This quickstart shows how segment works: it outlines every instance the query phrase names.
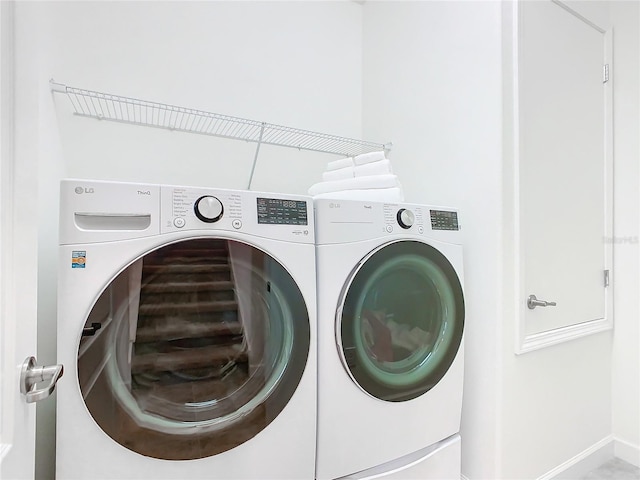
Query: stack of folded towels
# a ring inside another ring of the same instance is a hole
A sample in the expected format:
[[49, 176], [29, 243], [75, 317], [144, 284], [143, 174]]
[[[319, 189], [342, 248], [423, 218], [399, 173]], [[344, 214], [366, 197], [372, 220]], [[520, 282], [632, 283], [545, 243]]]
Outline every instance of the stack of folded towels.
[[379, 151], [329, 162], [326, 170], [323, 174], [323, 181], [315, 184], [309, 188], [308, 193], [315, 198], [355, 199], [365, 200], [375, 200], [397, 202], [405, 201], [401, 185], [397, 176], [393, 174], [390, 161], [385, 158], [385, 152]]

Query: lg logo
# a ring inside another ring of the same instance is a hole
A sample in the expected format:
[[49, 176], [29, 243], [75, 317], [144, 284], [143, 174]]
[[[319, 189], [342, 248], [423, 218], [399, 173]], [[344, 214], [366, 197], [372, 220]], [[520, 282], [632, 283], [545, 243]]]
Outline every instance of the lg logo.
[[[91, 194], [95, 193], [95, 192], [94, 188], [90, 187], [87, 188], [78, 186], [74, 190], [76, 194]], [[151, 195], [151, 191], [149, 190], [137, 190], [137, 194], [140, 195]]]

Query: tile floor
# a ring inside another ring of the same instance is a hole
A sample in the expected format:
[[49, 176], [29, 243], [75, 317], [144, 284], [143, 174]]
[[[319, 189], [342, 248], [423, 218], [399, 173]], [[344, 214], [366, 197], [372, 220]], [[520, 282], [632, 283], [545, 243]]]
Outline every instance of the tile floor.
[[640, 468], [637, 467], [617, 458], [614, 458], [589, 473], [580, 480], [640, 480]]

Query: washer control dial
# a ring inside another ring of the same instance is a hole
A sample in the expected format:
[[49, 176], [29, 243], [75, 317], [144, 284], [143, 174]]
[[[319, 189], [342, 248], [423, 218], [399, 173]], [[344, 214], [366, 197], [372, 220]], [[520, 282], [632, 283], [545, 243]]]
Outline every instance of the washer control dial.
[[403, 209], [398, 210], [397, 216], [397, 220], [399, 225], [404, 229], [409, 229], [414, 224], [415, 220], [415, 216], [413, 212], [407, 209]]
[[213, 196], [207, 195], [197, 199], [194, 205], [194, 211], [197, 218], [206, 223], [213, 223], [217, 221], [222, 217], [224, 208], [219, 199]]

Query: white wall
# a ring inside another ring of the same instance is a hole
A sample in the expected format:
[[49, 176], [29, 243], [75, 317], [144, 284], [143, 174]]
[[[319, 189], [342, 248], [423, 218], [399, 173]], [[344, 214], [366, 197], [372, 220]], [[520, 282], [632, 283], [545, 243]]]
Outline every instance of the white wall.
[[[459, 206], [466, 239], [467, 358], [463, 423], [463, 473], [470, 478], [535, 478], [544, 474], [614, 431], [617, 451], [635, 454], [640, 443], [638, 405], [638, 255], [636, 243], [615, 245], [616, 325], [613, 355], [613, 397], [611, 401], [611, 344], [607, 333], [521, 356], [514, 356], [514, 313], [502, 303], [510, 294], [512, 217], [508, 207], [510, 158], [503, 156], [502, 3], [497, 2], [378, 2], [238, 2], [182, 3], [140, 2], [18, 3], [16, 10], [16, 84], [21, 102], [17, 123], [32, 126], [33, 153], [38, 156], [39, 281], [39, 361], [55, 362], [55, 297], [58, 179], [65, 176], [244, 188], [255, 149], [252, 144], [73, 117], [67, 100], [48, 91], [50, 77], [70, 85], [342, 135], [395, 143], [390, 157], [404, 185], [407, 201]], [[622, 2], [612, 9], [613, 22], [620, 27], [614, 41], [631, 47], [615, 50], [616, 114], [616, 237], [638, 235], [638, 77], [638, 7], [636, 2]], [[301, 193], [318, 178], [328, 157], [263, 146], [252, 188]], [[55, 407], [51, 401], [38, 407], [38, 477], [51, 477]]]
[[501, 280], [502, 178], [501, 7], [499, 2], [390, 2], [365, 2], [364, 11], [363, 127], [365, 136], [373, 138], [387, 135], [395, 143], [390, 157], [404, 187], [407, 201], [455, 206], [461, 209], [461, 222], [465, 239], [466, 349], [463, 417], [462, 421], [463, 473], [470, 478], [497, 478], [500, 459], [499, 428], [501, 319], [500, 300]]
[[[74, 86], [324, 132], [359, 137], [361, 102], [361, 6], [346, 2], [127, 2], [113, 4], [104, 2], [46, 3], [35, 6], [46, 19], [47, 32], [40, 32], [47, 73], [58, 81]], [[200, 184], [230, 187], [245, 187], [256, 145], [115, 124], [101, 124], [69, 116], [70, 106], [66, 99], [56, 96], [55, 100], [65, 162], [70, 174], [147, 181], [171, 181], [181, 184]], [[327, 158], [314, 162], [316, 156], [264, 146], [253, 187], [304, 192]], [[281, 175], [286, 167], [291, 175]]]
[[[613, 454], [638, 465], [640, 422], [638, 327], [638, 146], [638, 2], [564, 2], [592, 22], [606, 29], [613, 28], [614, 57], [612, 64], [612, 78], [614, 82], [614, 259], [613, 274], [615, 330], [520, 356], [513, 356], [514, 324], [507, 319], [516, 317], [516, 305], [505, 304], [502, 446], [503, 466], [501, 472], [502, 478], [549, 478], [557, 474], [561, 478], [577, 478]], [[513, 218], [508, 197], [513, 194], [511, 182], [513, 166], [508, 147], [505, 147], [505, 226]], [[514, 297], [507, 280], [515, 273], [515, 266], [505, 262], [505, 298]], [[506, 47], [511, 31], [507, 27], [505, 41], [505, 74], [509, 75], [510, 49]], [[506, 230], [505, 252], [511, 255], [514, 244]], [[509, 146], [508, 117], [505, 113], [505, 144]], [[507, 79], [505, 94], [510, 95]], [[505, 112], [511, 107], [506, 100]]]
[[[365, 137], [389, 136], [395, 146], [390, 156], [403, 183], [409, 201], [461, 206], [465, 238], [465, 271], [467, 306], [466, 371], [462, 426], [463, 448], [463, 474], [469, 478], [546, 478], [570, 469], [583, 458], [599, 460], [613, 454], [612, 411], [618, 436], [637, 443], [637, 368], [623, 364], [637, 359], [637, 260], [636, 246], [618, 248], [616, 269], [628, 261], [626, 273], [616, 271], [616, 371], [614, 378], [615, 401], [611, 390], [613, 337], [610, 331], [519, 356], [514, 353], [517, 308], [512, 284], [515, 272], [514, 212], [511, 207], [514, 193], [511, 119], [513, 104], [510, 96], [512, 28], [508, 2], [369, 2], [364, 5], [363, 125]], [[637, 193], [637, 148], [627, 135], [625, 161], [616, 157], [616, 181], [626, 183], [617, 194], [616, 215], [617, 231], [637, 232], [638, 200]], [[574, 2], [570, 5], [596, 24], [608, 24], [608, 4], [601, 2]], [[638, 45], [628, 25], [620, 42], [636, 45], [624, 55], [629, 59]], [[628, 135], [637, 134], [637, 126], [628, 120], [637, 110], [626, 112]], [[637, 4], [619, 15], [637, 19]]]
[[615, 326], [613, 350], [613, 432], [615, 439], [615, 455], [640, 467], [640, 330], [638, 293], [640, 289], [639, 269], [640, 265], [639, 240], [640, 171], [639, 167], [640, 149], [639, 97], [640, 71], [640, 8], [638, 2], [613, 1], [610, 5], [611, 18], [614, 29], [614, 53], [612, 77], [614, 84], [614, 96], [615, 204], [614, 254], [615, 306]]
[[[34, 190], [38, 195], [38, 258], [39, 362], [50, 364], [56, 361], [56, 284], [58, 180], [63, 177], [71, 177], [211, 186], [226, 188], [246, 188], [256, 144], [93, 120], [72, 115], [73, 109], [65, 96], [49, 93], [49, 78], [73, 86], [350, 137], [361, 138], [362, 7], [352, 1], [332, 2], [21, 2], [16, 5], [16, 94], [25, 99], [15, 122], [32, 127], [31, 140], [38, 163], [38, 172], [34, 171]], [[252, 189], [302, 193], [317, 180], [327, 161], [337, 157], [265, 146], [261, 148]], [[52, 478], [55, 446], [55, 404], [51, 401], [38, 405], [37, 478]]]
[[[611, 366], [612, 336], [610, 332], [593, 335], [518, 356], [514, 354], [515, 329], [521, 300], [513, 289], [513, 283], [520, 273], [514, 255], [516, 243], [515, 229], [505, 231], [505, 246], [508, 253], [504, 265], [505, 292], [504, 313], [504, 334], [502, 348], [503, 367], [502, 416], [502, 464], [500, 473], [503, 478], [547, 478], [571, 467], [578, 461], [595, 453], [597, 463], [613, 453], [611, 442]], [[518, 30], [513, 24], [514, 11], [505, 4], [505, 146], [504, 156], [505, 188], [505, 224], [515, 224], [518, 213], [512, 208], [517, 192], [513, 190], [514, 157], [512, 147], [513, 133], [513, 92], [509, 84], [513, 79], [512, 44], [511, 35]], [[581, 13], [595, 23], [608, 22], [607, 4], [594, 2]], [[582, 473], [576, 470], [569, 478]]]

